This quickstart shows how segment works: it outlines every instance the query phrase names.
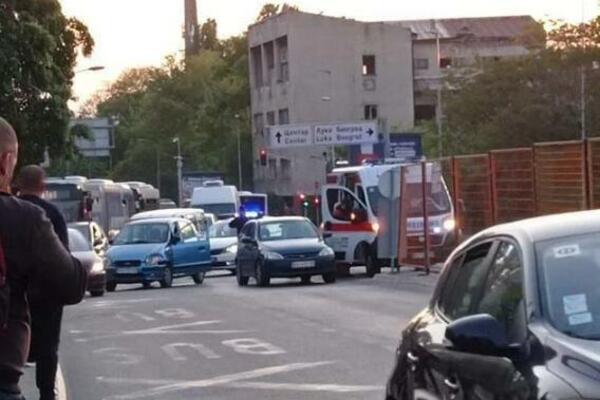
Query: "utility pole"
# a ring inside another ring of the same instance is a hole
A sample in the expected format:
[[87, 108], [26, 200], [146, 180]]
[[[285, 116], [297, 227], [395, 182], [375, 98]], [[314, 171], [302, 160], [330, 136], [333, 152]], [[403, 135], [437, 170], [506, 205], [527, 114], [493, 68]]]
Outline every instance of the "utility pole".
[[432, 21], [432, 25], [435, 24], [436, 46], [436, 54], [438, 73], [438, 83], [436, 93], [437, 100], [436, 121], [438, 137], [438, 157], [441, 158], [443, 154], [443, 117], [442, 96], [442, 92], [443, 78], [441, 68], [441, 56], [440, 33], [436, 22]]
[[586, 127], [586, 74], [585, 65], [581, 65], [581, 88], [580, 92], [581, 96], [580, 100], [581, 116], [580, 115], [581, 121], [581, 140], [585, 140], [587, 136]]
[[181, 155], [181, 146], [179, 137], [174, 137], [173, 141], [177, 146], [177, 156], [175, 157], [177, 164], [177, 173], [178, 199], [178, 203], [179, 207], [183, 207], [183, 184], [182, 180], [183, 158]]

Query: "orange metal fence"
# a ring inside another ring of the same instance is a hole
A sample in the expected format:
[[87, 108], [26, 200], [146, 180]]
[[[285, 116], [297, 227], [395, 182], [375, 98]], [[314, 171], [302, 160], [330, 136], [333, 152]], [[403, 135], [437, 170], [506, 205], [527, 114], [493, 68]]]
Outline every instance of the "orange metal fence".
[[[524, 148], [497, 150], [484, 154], [451, 157], [442, 159], [434, 162], [439, 164], [451, 197], [455, 212], [457, 242], [493, 225], [541, 215], [589, 209], [600, 208], [600, 137], [583, 141], [555, 142], [537, 144], [530, 148]], [[414, 237], [409, 247], [407, 242], [398, 244], [423, 254], [430, 254], [431, 250], [424, 231], [416, 251]], [[429, 270], [428, 257], [423, 257], [420, 265]], [[403, 217], [401, 225], [407, 223]]]

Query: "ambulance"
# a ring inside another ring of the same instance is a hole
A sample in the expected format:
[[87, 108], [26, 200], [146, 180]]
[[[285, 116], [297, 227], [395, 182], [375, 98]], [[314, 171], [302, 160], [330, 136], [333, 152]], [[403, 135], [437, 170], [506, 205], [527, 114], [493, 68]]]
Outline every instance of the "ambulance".
[[[353, 266], [367, 266], [367, 277], [372, 277], [381, 271], [381, 266], [390, 266], [390, 260], [379, 256], [377, 249], [377, 242], [380, 225], [389, 221], [378, 221], [378, 209], [380, 201], [380, 180], [387, 171], [409, 165], [409, 171], [421, 168], [421, 164], [403, 164], [391, 162], [385, 162], [381, 164], [368, 164], [334, 169], [327, 177], [327, 185], [323, 185], [321, 193], [322, 232], [327, 244], [334, 250], [338, 264], [349, 268]], [[454, 210], [450, 195], [441, 173], [432, 174], [433, 164], [427, 162], [426, 166], [429, 194], [427, 198], [429, 237], [432, 248], [441, 248], [453, 243], [455, 230]], [[405, 191], [401, 196], [404, 202], [404, 196], [409, 196], [406, 203], [407, 223], [406, 232], [409, 239], [423, 242], [423, 202], [420, 172], [417, 179], [407, 180]], [[389, 229], [398, 229], [397, 225]], [[424, 251], [419, 257], [424, 258]]]

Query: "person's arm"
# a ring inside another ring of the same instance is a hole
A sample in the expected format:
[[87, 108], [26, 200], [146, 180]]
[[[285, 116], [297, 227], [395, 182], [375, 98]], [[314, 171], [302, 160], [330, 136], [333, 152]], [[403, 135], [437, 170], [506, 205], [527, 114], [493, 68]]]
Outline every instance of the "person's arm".
[[67, 251], [69, 250], [69, 242], [67, 225], [62, 215], [58, 211], [54, 217], [53, 225], [58, 237], [64, 246]]
[[54, 231], [52, 224], [39, 208], [32, 211], [31, 254], [33, 258], [31, 267], [36, 277], [36, 290], [42, 298], [54, 303], [65, 305], [80, 303], [86, 291], [88, 272], [79, 261], [72, 257], [63, 245]]

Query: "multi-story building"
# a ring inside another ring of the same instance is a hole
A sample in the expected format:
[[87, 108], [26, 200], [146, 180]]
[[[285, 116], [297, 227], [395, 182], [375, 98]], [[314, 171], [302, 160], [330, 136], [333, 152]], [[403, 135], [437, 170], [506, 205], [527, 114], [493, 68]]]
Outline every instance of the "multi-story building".
[[410, 129], [414, 124], [412, 56], [412, 40], [410, 30], [400, 25], [381, 23], [367, 23], [346, 19], [290, 11], [251, 26], [249, 30], [251, 99], [252, 104], [255, 171], [255, 190], [268, 192], [281, 196], [292, 196], [298, 192], [313, 193], [317, 185], [325, 182], [327, 161], [324, 153], [329, 149], [321, 147], [268, 150], [267, 166], [260, 166], [259, 151], [268, 147], [269, 140], [263, 128], [269, 125], [377, 120], [383, 125], [400, 129]]
[[524, 40], [518, 40], [530, 33], [534, 33], [536, 29], [544, 29], [531, 16], [508, 16], [502, 17], [468, 18], [404, 21], [392, 22], [410, 29], [414, 34], [413, 49], [414, 65], [415, 119], [417, 123], [422, 120], [434, 119], [440, 102], [437, 96], [441, 85], [441, 80], [446, 73], [474, 65], [479, 59], [497, 60], [501, 58], [526, 55], [528, 51]]
[[[317, 185], [325, 182], [328, 149], [321, 147], [295, 148], [279, 150], [268, 149], [269, 138], [264, 127], [272, 125], [323, 123], [368, 120], [377, 120], [383, 131], [407, 131], [414, 127], [415, 121], [435, 118], [440, 100], [437, 94], [445, 71], [473, 64], [479, 57], [492, 59], [527, 54], [527, 48], [515, 40], [538, 24], [529, 16], [384, 22], [363, 22], [342, 18], [335, 18], [290, 10], [249, 27], [249, 40], [251, 103], [253, 122], [254, 181], [256, 190], [290, 197], [299, 192], [312, 193]], [[267, 166], [261, 166], [259, 152], [267, 149]]]

